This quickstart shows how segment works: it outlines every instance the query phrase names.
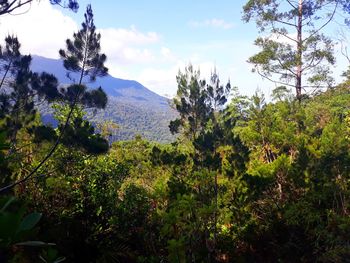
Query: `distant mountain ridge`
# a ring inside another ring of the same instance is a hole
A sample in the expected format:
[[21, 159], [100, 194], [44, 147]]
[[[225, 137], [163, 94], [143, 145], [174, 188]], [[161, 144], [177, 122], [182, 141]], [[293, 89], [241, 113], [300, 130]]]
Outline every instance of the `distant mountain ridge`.
[[[110, 75], [108, 75], [102, 78], [98, 77], [94, 83], [87, 83], [87, 87], [95, 88], [101, 86], [108, 96], [109, 100], [108, 104], [105, 110], [99, 110], [89, 118], [95, 122], [100, 122], [103, 120], [111, 120], [117, 123], [120, 127], [113, 136], [113, 140], [125, 140], [132, 139], [135, 135], [139, 134], [147, 139], [154, 140], [161, 142], [168, 142], [174, 139], [170, 132], [168, 127], [170, 120], [176, 118], [176, 114], [169, 104], [169, 99], [161, 96], [151, 91], [135, 80], [128, 80], [116, 78]], [[34, 55], [33, 57], [31, 68], [34, 72], [47, 72], [55, 75], [61, 84], [69, 84], [73, 82], [67, 76], [62, 60], [58, 59], [52, 59]], [[47, 112], [42, 112], [45, 120], [50, 119]], [[78, 79], [77, 74], [72, 74], [71, 79]]]

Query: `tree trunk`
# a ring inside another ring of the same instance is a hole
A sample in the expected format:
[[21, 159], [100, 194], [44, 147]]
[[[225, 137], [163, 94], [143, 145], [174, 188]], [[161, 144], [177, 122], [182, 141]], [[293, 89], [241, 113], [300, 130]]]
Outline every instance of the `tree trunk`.
[[303, 0], [299, 0], [298, 11], [298, 16], [297, 35], [297, 55], [296, 84], [296, 96], [299, 102], [301, 101], [302, 83], [302, 56], [303, 52], [302, 48], [302, 23], [303, 13], [302, 15], [303, 7]]

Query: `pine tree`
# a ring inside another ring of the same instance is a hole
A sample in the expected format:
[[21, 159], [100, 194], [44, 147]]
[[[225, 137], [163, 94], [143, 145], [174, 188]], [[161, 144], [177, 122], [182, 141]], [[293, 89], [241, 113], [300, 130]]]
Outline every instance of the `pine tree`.
[[[208, 188], [208, 190], [200, 190], [197, 197], [201, 201], [202, 205], [213, 206], [213, 210], [207, 214], [207, 220], [212, 222], [206, 224], [204, 234], [208, 252], [208, 258], [212, 258], [215, 250], [217, 234], [218, 206], [218, 180], [220, 157], [216, 150], [220, 145], [222, 141], [223, 130], [218, 119], [219, 114], [226, 102], [231, 89], [229, 81], [225, 86], [221, 84], [218, 74], [214, 71], [211, 75], [209, 83], [200, 78], [200, 72], [193, 69], [192, 64], [185, 69], [185, 73], [179, 72], [177, 78], [178, 86], [177, 97], [173, 100], [180, 117], [170, 123], [169, 127], [172, 133], [182, 132], [193, 146], [194, 150], [192, 156], [195, 167], [193, 176], [198, 177], [204, 176], [209, 178], [213, 175], [213, 191]], [[201, 186], [205, 189], [205, 185]]]
[[[82, 29], [73, 35], [74, 40], [66, 40], [67, 50], [60, 50], [59, 52], [64, 62], [64, 67], [69, 71], [69, 75], [75, 83], [65, 88], [60, 89], [59, 95], [63, 101], [68, 102], [69, 107], [69, 111], [64, 122], [59, 124], [59, 134], [52, 148], [33, 170], [23, 178], [11, 184], [0, 189], [0, 192], [6, 191], [21, 183], [26, 181], [38, 171], [53, 154], [56, 150], [58, 146], [62, 141], [66, 143], [69, 139], [73, 139], [82, 134], [84, 138], [81, 142], [80, 146], [86, 150], [95, 153], [99, 153], [108, 149], [108, 142], [98, 135], [94, 134], [94, 129], [88, 121], [83, 121], [81, 118], [72, 120], [73, 112], [79, 109], [78, 105], [87, 105], [91, 107], [104, 108], [107, 103], [107, 97], [102, 88], [92, 90], [88, 90], [83, 81], [85, 77], [89, 77], [89, 81], [95, 81], [96, 77], [101, 77], [106, 75], [108, 70], [104, 65], [106, 58], [105, 54], [100, 54], [100, 35], [95, 32], [95, 28], [91, 6], [88, 4], [85, 16], [85, 21], [82, 25]], [[36, 90], [41, 91], [46, 90], [40, 84], [46, 85], [48, 83], [52, 83], [53, 79], [47, 78], [46, 81], [37, 78], [38, 75], [34, 75], [36, 80]], [[78, 82], [75, 81], [70, 73], [78, 73]], [[49, 98], [49, 94], [41, 94]], [[23, 78], [26, 74], [18, 77]], [[43, 76], [49, 77], [47, 74]]]
[[[64, 91], [65, 96], [70, 102], [70, 109], [65, 122], [60, 124], [61, 135], [68, 129], [67, 135], [72, 138], [90, 134], [90, 142], [88, 139], [81, 141], [82, 148], [89, 148], [87, 145], [94, 144], [93, 140], [97, 140], [96, 145], [101, 145], [104, 152], [108, 147], [108, 142], [100, 137], [92, 136], [95, 130], [88, 121], [79, 118], [71, 122], [70, 120], [74, 111], [79, 110], [76, 106], [79, 104], [86, 105], [97, 108], [104, 108], [107, 103], [107, 96], [104, 92], [101, 87], [94, 90], [88, 90], [84, 80], [87, 78], [87, 82], [94, 82], [97, 77], [102, 77], [107, 75], [108, 70], [104, 65], [106, 59], [106, 55], [100, 53], [100, 41], [101, 35], [96, 32], [91, 5], [88, 5], [84, 15], [85, 20], [82, 24], [82, 29], [73, 34], [73, 40], [69, 39], [66, 40], [66, 50], [60, 49], [59, 54], [63, 60], [63, 64], [67, 71], [67, 75], [74, 83]], [[65, 142], [70, 140], [64, 137]], [[100, 150], [93, 150], [96, 152]]]
[[7, 135], [10, 139], [10, 144], [13, 151], [15, 151], [17, 140], [17, 134], [19, 130], [31, 124], [35, 118], [36, 114], [36, 107], [35, 103], [44, 100], [48, 102], [63, 98], [58, 90], [58, 83], [56, 78], [52, 75], [44, 72], [40, 74], [31, 72], [30, 65], [32, 60], [30, 55], [22, 55], [20, 51], [20, 44], [16, 36], [7, 36], [5, 39], [5, 46], [1, 47], [0, 60], [2, 64], [0, 71], [1, 76], [0, 89], [0, 105], [1, 111], [0, 118], [4, 120], [0, 126], [0, 130], [6, 130]]
[[204, 128], [209, 118], [211, 109], [208, 107], [207, 102], [208, 98], [206, 81], [200, 79], [200, 72], [193, 69], [193, 65], [189, 65], [185, 70], [185, 73], [180, 72], [177, 76], [178, 89], [176, 98], [173, 101], [177, 111], [179, 112], [180, 118], [170, 122], [169, 129], [174, 134], [180, 132], [180, 128], [182, 128], [183, 133], [193, 142]]
[[248, 59], [254, 66], [253, 71], [270, 80], [276, 83], [295, 88], [297, 98], [300, 102], [302, 95], [302, 90], [309, 88], [316, 89], [322, 87], [329, 87], [332, 83], [332, 79], [329, 75], [330, 71], [329, 65], [333, 65], [335, 61], [333, 54], [333, 41], [328, 37], [322, 34], [322, 30], [333, 20], [337, 13], [342, 7], [345, 12], [349, 12], [347, 0], [329, 0], [331, 1], [319, 0], [277, 1], [249, 0], [244, 7], [244, 14], [243, 19], [246, 23], [254, 19], [261, 34], [268, 30], [268, 34], [262, 36], [256, 39], [255, 44], [262, 49], [262, 51]]
[[[89, 77], [90, 81], [95, 81], [96, 77], [101, 77], [106, 76], [108, 69], [104, 65], [106, 58], [106, 54], [100, 54], [100, 41], [101, 35], [96, 32], [96, 28], [94, 24], [93, 13], [90, 5], [88, 5], [85, 14], [85, 22], [82, 23], [82, 29], [73, 35], [73, 40], [67, 39], [66, 42], [66, 50], [61, 49], [59, 52], [64, 62], [64, 67], [69, 71], [68, 76], [79, 85], [82, 85], [84, 77]], [[71, 73], [79, 73], [78, 80], [72, 78]]]
[[1, 75], [0, 89], [2, 88], [5, 83], [6, 78], [10, 77], [9, 76], [14, 74], [19, 61], [21, 57], [20, 50], [20, 44], [17, 38], [18, 37], [11, 36], [7, 36], [5, 39], [5, 46], [1, 48], [0, 53], [1, 69]]

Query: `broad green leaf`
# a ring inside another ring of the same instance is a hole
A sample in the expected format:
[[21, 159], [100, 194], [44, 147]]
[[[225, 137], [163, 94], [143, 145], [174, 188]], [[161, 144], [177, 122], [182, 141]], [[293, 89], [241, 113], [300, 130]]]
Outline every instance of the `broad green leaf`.
[[10, 197], [6, 202], [2, 208], [1, 207], [0, 213], [3, 213], [6, 209], [15, 199], [15, 197]]
[[13, 245], [18, 246], [26, 246], [41, 247], [54, 246], [57, 244], [53, 243], [48, 243], [40, 241], [26, 241], [24, 242], [20, 242]]
[[31, 213], [25, 217], [21, 223], [19, 228], [18, 231], [23, 231], [32, 229], [39, 221], [42, 215], [41, 213]]

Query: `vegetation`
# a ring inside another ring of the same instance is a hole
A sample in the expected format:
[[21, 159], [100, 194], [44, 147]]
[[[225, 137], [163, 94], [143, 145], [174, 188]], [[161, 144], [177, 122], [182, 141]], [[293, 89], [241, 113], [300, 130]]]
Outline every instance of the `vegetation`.
[[118, 128], [112, 130], [108, 139], [111, 142], [123, 140], [132, 140], [135, 136], [140, 135], [146, 139], [163, 143], [172, 143], [176, 138], [169, 130], [169, 122], [177, 117], [176, 111], [169, 107], [164, 108], [158, 107], [152, 107], [143, 103], [130, 102], [124, 97], [109, 97], [109, 103], [107, 104], [105, 109], [96, 111], [87, 110], [88, 119], [93, 123], [103, 124], [105, 122], [112, 121], [118, 124]]
[[[0, 53], [2, 82], [0, 88], [0, 170], [0, 262], [7, 262], [279, 262], [347, 262], [350, 255], [350, 185], [350, 78], [322, 92], [301, 96], [284, 87], [276, 87], [269, 103], [260, 91], [249, 97], [243, 96], [228, 83], [223, 86], [215, 70], [207, 82], [191, 65], [177, 75], [178, 91], [173, 101], [179, 117], [169, 123], [170, 131], [178, 136], [173, 143], [165, 144], [149, 141], [137, 136], [132, 140], [115, 142], [110, 146], [106, 140], [112, 129], [119, 129], [114, 122], [101, 123], [98, 127], [100, 135], [85, 117], [85, 108], [104, 109], [108, 100], [102, 89], [90, 90], [83, 84], [107, 73], [104, 64], [106, 56], [100, 53], [100, 35], [95, 32], [92, 10], [89, 5], [81, 28], [60, 52], [68, 72], [80, 73], [72, 86], [61, 87], [54, 76], [45, 73], [39, 74], [30, 71], [31, 56], [21, 56], [18, 38], [11, 36], [6, 38]], [[36, 107], [42, 101], [53, 104], [55, 118], [59, 125], [55, 128], [43, 125]]]
[[[336, 14], [343, 10], [346, 14], [350, 11], [348, 5], [348, 1], [340, 0], [288, 1], [280, 1], [274, 0], [270, 1], [254, 0], [249, 0], [244, 7], [244, 15], [243, 19], [248, 22], [254, 19], [261, 33], [268, 30], [270, 34], [266, 36], [266, 34], [256, 39], [255, 44], [263, 50], [250, 58], [249, 62], [254, 64], [254, 70], [262, 76], [279, 84], [286, 86], [290, 86], [295, 88], [297, 98], [300, 100], [302, 96], [302, 90], [308, 89], [312, 91], [319, 88], [331, 86], [332, 79], [330, 75], [329, 65], [333, 65], [335, 61], [333, 54], [333, 50], [334, 42], [328, 37], [321, 32], [334, 18]], [[302, 81], [305, 77], [306, 81]]]

